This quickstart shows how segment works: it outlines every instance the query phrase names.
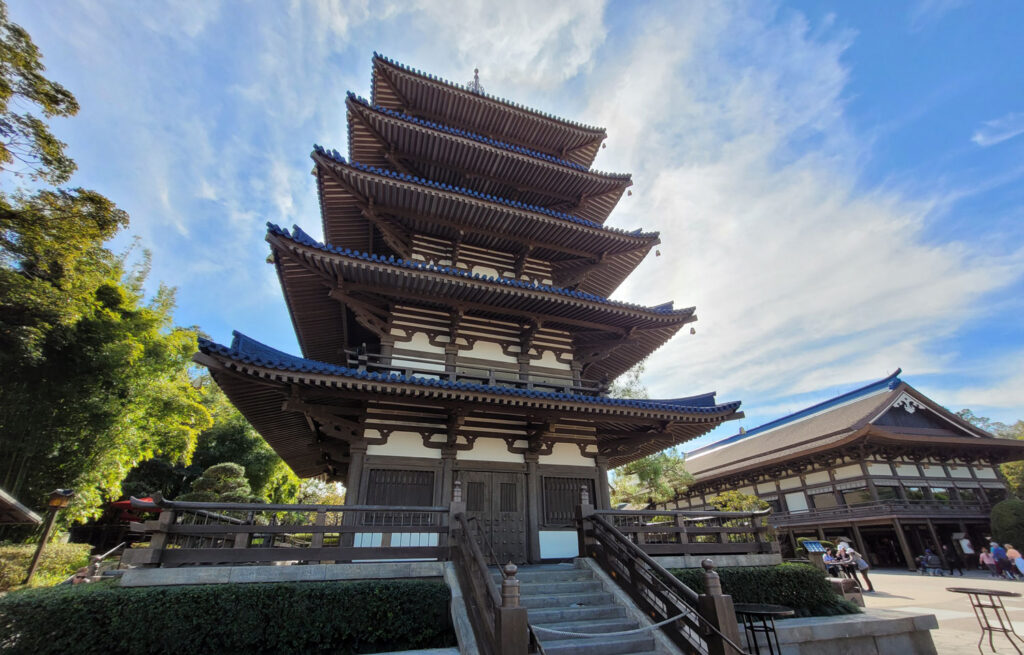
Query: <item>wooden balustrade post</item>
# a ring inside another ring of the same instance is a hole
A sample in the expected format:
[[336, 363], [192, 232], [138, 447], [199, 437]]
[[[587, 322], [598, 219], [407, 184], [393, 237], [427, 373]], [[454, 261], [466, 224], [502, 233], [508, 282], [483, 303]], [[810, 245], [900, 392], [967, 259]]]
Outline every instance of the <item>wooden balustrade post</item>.
[[[449, 506], [448, 521], [448, 536], [449, 560], [454, 560], [455, 556], [452, 550], [458, 547], [458, 540], [456, 537], [456, 532], [461, 530], [461, 526], [456, 518], [457, 515], [466, 513], [466, 505], [463, 498], [462, 481], [456, 480], [453, 484], [452, 500]], [[468, 534], [463, 536], [469, 538]]]
[[497, 612], [497, 623], [495, 627], [496, 645], [499, 655], [527, 655], [529, 648], [528, 612], [526, 608], [519, 606], [520, 598], [520, 582], [515, 578], [518, 568], [514, 563], [510, 562], [504, 566], [504, 573], [501, 589], [501, 605]]
[[157, 521], [157, 527], [152, 536], [150, 542], [150, 549], [156, 553], [150, 563], [159, 566], [163, 558], [163, 553], [168, 544], [169, 536], [169, 528], [175, 523], [176, 513], [173, 509], [164, 508], [161, 512]]
[[698, 609], [702, 617], [712, 626], [716, 628], [718, 632], [710, 632], [707, 636], [708, 655], [734, 655], [738, 652], [725, 639], [731, 640], [735, 644], [740, 645], [740, 633], [731, 596], [723, 594], [719, 576], [714, 569], [714, 565], [711, 559], [704, 559], [701, 564], [705, 571], [704, 578], [705, 593], [698, 596]]
[[593, 528], [592, 522], [590, 518], [594, 513], [594, 507], [591, 501], [588, 486], [581, 486], [580, 503], [577, 507], [576, 515], [578, 532], [578, 545], [580, 557], [591, 557], [593, 550], [590, 546], [594, 543]]
[[[323, 548], [324, 532], [313, 532], [311, 537], [310, 548], [313, 549]], [[314, 522], [314, 526], [318, 526], [322, 527], [326, 525], [326, 508], [318, 508]], [[321, 564], [320, 560], [309, 560], [308, 564]]]

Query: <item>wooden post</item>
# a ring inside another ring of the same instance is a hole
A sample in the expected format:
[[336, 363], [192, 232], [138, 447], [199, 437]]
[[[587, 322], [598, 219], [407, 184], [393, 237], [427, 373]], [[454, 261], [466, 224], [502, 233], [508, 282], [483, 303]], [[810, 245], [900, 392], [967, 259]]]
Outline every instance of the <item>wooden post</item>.
[[595, 504], [598, 508], [606, 510], [611, 509], [610, 490], [608, 480], [608, 469], [609, 461], [607, 457], [601, 456], [595, 457], [595, 463], [598, 469], [598, 475]]
[[167, 545], [169, 538], [169, 529], [175, 522], [175, 510], [164, 508], [161, 512], [157, 522], [157, 528], [150, 540], [150, 549], [157, 552], [154, 561], [150, 562], [158, 566], [162, 559], [162, 555]]
[[916, 569], [912, 552], [907, 542], [905, 533], [898, 519], [893, 519], [893, 524], [897, 539], [906, 563], [908, 570], [915, 571]]
[[932, 540], [933, 541], [936, 554], [940, 557], [943, 569], [948, 569], [949, 567], [947, 560], [942, 548], [942, 544], [939, 539], [937, 532], [931, 519], [926, 519], [926, 523]]
[[581, 485], [580, 504], [577, 508], [578, 536], [579, 557], [592, 557], [590, 545], [593, 543], [593, 529], [590, 523], [589, 517], [593, 515], [595, 510], [591, 502], [587, 485]]
[[528, 562], [539, 562], [541, 557], [539, 533], [540, 529], [541, 485], [538, 466], [539, 462], [539, 454], [527, 452], [524, 456], [527, 470], [526, 477], [527, 510]]
[[704, 559], [701, 564], [705, 571], [704, 578], [705, 593], [700, 595], [698, 599], [698, 608], [701, 615], [710, 625], [716, 628], [718, 632], [711, 632], [707, 636], [708, 655], [733, 655], [738, 652], [729, 645], [725, 638], [740, 646], [740, 633], [731, 596], [723, 594], [719, 576], [714, 569], [714, 565], [711, 559]]
[[[313, 532], [311, 539], [310, 548], [322, 548], [323, 544], [324, 534], [323, 532]], [[317, 512], [314, 522], [314, 526], [318, 526], [322, 527], [326, 525], [326, 509], [320, 507]], [[318, 560], [310, 560], [308, 564], [317, 564], [322, 563]], [[238, 544], [238, 536], [236, 536], [236, 548], [241, 547]]]
[[519, 606], [520, 600], [520, 582], [515, 578], [518, 568], [514, 563], [510, 562], [504, 566], [504, 575], [501, 588], [501, 605], [497, 613], [497, 624], [495, 628], [496, 643], [499, 655], [527, 655], [529, 648], [528, 612], [526, 608]]
[[52, 531], [59, 510], [55, 507], [51, 507], [38, 545], [35, 551], [25, 578], [23, 584], [28, 585], [34, 574], [38, 566], [42, 552], [46, 545]]
[[[449, 554], [448, 558], [451, 562], [455, 560], [455, 549], [458, 548], [457, 543], [456, 532], [462, 529], [456, 518], [457, 514], [464, 514], [466, 510], [466, 505], [464, 501], [461, 481], [456, 480], [453, 484], [452, 499], [449, 506], [448, 521], [448, 550]], [[470, 538], [467, 534], [465, 538]]]

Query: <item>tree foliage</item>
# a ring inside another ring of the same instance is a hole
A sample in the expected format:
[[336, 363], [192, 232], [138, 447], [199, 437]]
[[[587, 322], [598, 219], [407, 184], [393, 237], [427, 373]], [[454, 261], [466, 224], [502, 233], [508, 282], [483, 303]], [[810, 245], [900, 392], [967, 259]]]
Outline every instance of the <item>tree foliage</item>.
[[1000, 544], [1010, 543], [1019, 549], [1024, 546], [1024, 501], [1016, 498], [1011, 498], [1000, 502], [992, 507], [990, 519], [993, 538]]
[[[956, 413], [961, 418], [999, 438], [1024, 440], [1024, 420], [1019, 420], [1010, 425], [991, 420], [986, 417], [977, 416], [969, 409], [963, 409]], [[1007, 483], [1010, 493], [1018, 497], [1024, 497], [1024, 461], [1002, 463], [999, 468]]]
[[245, 474], [245, 469], [236, 463], [226, 462], [208, 467], [203, 473], [192, 485], [192, 490], [178, 498], [185, 501], [242, 503], [263, 502], [264, 498], [253, 494]]
[[709, 499], [708, 502], [719, 511], [752, 512], [768, 509], [770, 505], [765, 501], [754, 495], [744, 494], [736, 490], [727, 490]]
[[64, 152], [65, 145], [52, 134], [45, 120], [54, 117], [75, 115], [80, 107], [70, 91], [45, 77], [40, 52], [26, 31], [8, 20], [7, 7], [0, 1], [0, 169], [51, 184], [64, 184], [75, 170], [75, 164]]
[[684, 493], [693, 480], [692, 476], [685, 470], [685, 458], [673, 450], [667, 450], [637, 460], [616, 469], [612, 480], [613, 502], [637, 505], [650, 506], [674, 500]]
[[[106, 197], [86, 189], [40, 189], [0, 194], [0, 383], [0, 485], [28, 505], [40, 509], [51, 489], [72, 487], [77, 493], [70, 509], [62, 513], [62, 524], [98, 514], [104, 498], [117, 495], [123, 478], [132, 466], [159, 453], [176, 459], [190, 456], [199, 432], [211, 422], [189, 377], [190, 358], [196, 347], [196, 332], [173, 326], [174, 292], [163, 286], [148, 300], [143, 290], [149, 259], [144, 253], [134, 268], [126, 263], [128, 254], [117, 256], [103, 245], [129, 223], [127, 214]], [[6, 7], [0, 2], [0, 173], [27, 175], [37, 183], [67, 182], [75, 166], [64, 152], [64, 144], [53, 137], [44, 119], [75, 114], [79, 106], [69, 91], [44, 77], [39, 51], [24, 30], [8, 21]]]

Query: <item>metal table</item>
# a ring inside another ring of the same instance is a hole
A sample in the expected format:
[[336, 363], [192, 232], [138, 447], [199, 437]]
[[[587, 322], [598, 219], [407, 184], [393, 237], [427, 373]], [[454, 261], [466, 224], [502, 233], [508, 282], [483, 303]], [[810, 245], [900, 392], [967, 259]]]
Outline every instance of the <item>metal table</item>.
[[[1002, 590], [956, 587], [950, 587], [947, 591], [968, 595], [973, 609], [981, 628], [981, 636], [978, 643], [979, 652], [982, 652], [982, 644], [987, 633], [991, 649], [994, 653], [993, 633], [998, 632], [1004, 634], [1018, 654], [1024, 655], [1014, 639], [1024, 641], [1022, 637], [1017, 635], [1002, 603], [1002, 597], [1021, 597], [1020, 593]], [[998, 621], [998, 626], [993, 620]]]
[[775, 627], [775, 618], [787, 617], [795, 614], [793, 609], [781, 605], [759, 604], [745, 604], [741, 603], [734, 606], [735, 613], [741, 620], [755, 654], [760, 655], [760, 648], [757, 637], [758, 634], [764, 634], [767, 643], [769, 655], [777, 655], [781, 652]]

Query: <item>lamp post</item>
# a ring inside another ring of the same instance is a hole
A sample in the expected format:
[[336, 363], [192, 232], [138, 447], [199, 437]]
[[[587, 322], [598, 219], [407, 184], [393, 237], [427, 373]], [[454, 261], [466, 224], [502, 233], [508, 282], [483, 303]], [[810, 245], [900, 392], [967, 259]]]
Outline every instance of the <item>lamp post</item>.
[[44, 528], [43, 533], [33, 557], [26, 577], [23, 584], [28, 585], [37, 568], [43, 550], [50, 536], [59, 510], [67, 507], [70, 503], [75, 494], [73, 490], [67, 489], [57, 489], [49, 494], [48, 503], [49, 514]]

